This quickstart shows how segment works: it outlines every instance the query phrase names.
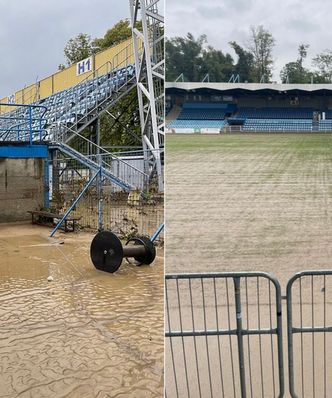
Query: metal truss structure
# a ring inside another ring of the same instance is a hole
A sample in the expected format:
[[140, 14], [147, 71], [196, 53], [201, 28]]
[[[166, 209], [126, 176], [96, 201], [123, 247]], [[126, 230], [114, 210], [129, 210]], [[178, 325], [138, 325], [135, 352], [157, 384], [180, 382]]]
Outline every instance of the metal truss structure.
[[145, 163], [145, 173], [157, 177], [158, 183], [158, 190], [163, 192], [163, 168], [162, 164], [164, 141], [164, 72], [165, 68], [164, 53], [164, 18], [157, 9], [163, 8], [163, 0], [129, 0], [134, 48], [135, 58], [135, 65], [141, 129]]

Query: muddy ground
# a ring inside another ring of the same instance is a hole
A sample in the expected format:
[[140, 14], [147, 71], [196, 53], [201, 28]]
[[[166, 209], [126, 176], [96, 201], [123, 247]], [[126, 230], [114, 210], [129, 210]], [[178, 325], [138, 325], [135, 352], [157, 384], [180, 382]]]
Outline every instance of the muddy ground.
[[[57, 233], [56, 238], [49, 238], [50, 228], [26, 224], [0, 224], [0, 394], [1, 398], [24, 397], [87, 397], [161, 397], [163, 392], [163, 256], [160, 250], [154, 265], [138, 267], [123, 264], [116, 274], [107, 274], [96, 270], [89, 259], [89, 248], [93, 235], [85, 233]], [[54, 279], [48, 282], [50, 276]]]
[[283, 284], [297, 271], [310, 268], [331, 268], [332, 261], [332, 135], [280, 134], [248, 134], [221, 136], [167, 136], [166, 182], [167, 186], [166, 212], [167, 222], [167, 249], [166, 272], [243, 271], [251, 270], [273, 272]]
[[[287, 282], [296, 272], [308, 269], [332, 269], [332, 135], [284, 134], [245, 134], [217, 136], [167, 136], [166, 189], [166, 273], [256, 271], [269, 272], [278, 278], [284, 296]], [[239, 370], [235, 337], [219, 337], [175, 338], [166, 340], [166, 386], [170, 397], [177, 396], [207, 397], [220, 396], [229, 398], [240, 396]], [[182, 281], [177, 288], [175, 281], [169, 281], [169, 311], [172, 330], [181, 330], [180, 315], [183, 330], [192, 330], [194, 318], [197, 330], [235, 328], [234, 281], [229, 281], [229, 303], [225, 298], [225, 286], [220, 285], [215, 295], [212, 281], [206, 283], [203, 296], [203, 286], [198, 279], [192, 283], [193, 305], [190, 301], [188, 281]], [[296, 393], [303, 397], [328, 397], [332, 386], [328, 377], [331, 367], [331, 335], [322, 333], [294, 335], [294, 368]], [[245, 350], [245, 366], [248, 397], [278, 397], [278, 373], [271, 369], [277, 369], [275, 336], [250, 336], [244, 338]], [[303, 281], [301, 296], [298, 282], [294, 289], [294, 325], [307, 327], [331, 325], [332, 285], [331, 277], [317, 279], [311, 284], [311, 279]], [[246, 292], [242, 281], [241, 289], [243, 326], [248, 329], [276, 327], [276, 310], [269, 314], [269, 295], [275, 293], [254, 285]], [[285, 397], [289, 397], [288, 388], [286, 321], [286, 305], [283, 299], [282, 312], [284, 353]], [[219, 327], [215, 324], [219, 312]], [[173, 359], [176, 370], [174, 374]]]

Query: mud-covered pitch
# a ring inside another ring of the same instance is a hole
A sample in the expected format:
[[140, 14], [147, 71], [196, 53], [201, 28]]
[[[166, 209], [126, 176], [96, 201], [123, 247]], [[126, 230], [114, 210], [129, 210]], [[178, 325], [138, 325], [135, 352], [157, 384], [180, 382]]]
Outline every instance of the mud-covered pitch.
[[[332, 269], [332, 134], [243, 134], [217, 136], [179, 135], [167, 136], [166, 179], [166, 219], [167, 223], [166, 244], [166, 272], [214, 272], [260, 271], [275, 275], [281, 284], [281, 294], [285, 295], [287, 281], [297, 272], [309, 269]], [[190, 388], [194, 396], [205, 396], [212, 396], [212, 389], [216, 395], [231, 397], [241, 395], [239, 378], [234, 382], [232, 351], [233, 342], [229, 336], [207, 337], [166, 339], [165, 365], [167, 395], [173, 397], [176, 385], [183, 397]], [[171, 281], [168, 293], [169, 327], [173, 330], [192, 330], [194, 316], [197, 330], [216, 329], [216, 301], [220, 314], [219, 329], [231, 329], [236, 324], [234, 291], [230, 289], [230, 302], [223, 300], [227, 289], [223, 285], [214, 296], [213, 279], [204, 283], [205, 297], [203, 301], [203, 284], [198, 280], [192, 282], [194, 309], [189, 299], [189, 282], [184, 280], [177, 285]], [[331, 369], [331, 336], [327, 333], [307, 333], [294, 336], [294, 361], [295, 389], [299, 397], [328, 396], [331, 386], [328, 376]], [[277, 371], [273, 377], [272, 364], [276, 365], [275, 339], [268, 335], [264, 337], [245, 337], [245, 367], [248, 396], [277, 397]], [[306, 327], [331, 325], [331, 278], [320, 277], [295, 283], [293, 298], [294, 325]], [[247, 290], [243, 281], [241, 287], [242, 313], [244, 328], [254, 327], [260, 329], [268, 326], [271, 319], [267, 313], [269, 292], [256, 288]], [[283, 345], [284, 369], [286, 392], [284, 397], [288, 397], [288, 367], [286, 301], [282, 299]], [[231, 313], [232, 327], [227, 322], [227, 310]], [[202, 322], [204, 307], [208, 326]], [[220, 392], [224, 376], [224, 395]], [[180, 306], [183, 325], [179, 324]], [[184, 353], [187, 360], [187, 369], [184, 365]], [[240, 367], [235, 364], [235, 374]]]
[[166, 272], [243, 271], [253, 270], [271, 272], [285, 283], [289, 277], [297, 271], [314, 268], [332, 268], [332, 134], [242, 134], [237, 135], [202, 136], [167, 135], [166, 177], [167, 195], [166, 201], [167, 241]]

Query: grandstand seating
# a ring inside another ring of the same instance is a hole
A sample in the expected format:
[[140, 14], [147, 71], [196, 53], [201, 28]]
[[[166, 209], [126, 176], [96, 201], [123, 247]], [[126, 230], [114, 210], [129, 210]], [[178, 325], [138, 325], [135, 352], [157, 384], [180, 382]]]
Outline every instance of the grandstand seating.
[[233, 113], [235, 109], [235, 105], [226, 103], [185, 103], [182, 110], [177, 119], [180, 120], [221, 120], [225, 119], [226, 115], [229, 115]]
[[187, 128], [192, 129], [211, 128], [215, 128], [219, 129], [224, 127], [226, 123], [225, 120], [182, 120], [176, 119], [168, 124], [168, 128]]
[[328, 109], [324, 111], [325, 113], [325, 118], [328, 119], [332, 119], [332, 110]]
[[198, 110], [192, 109], [186, 109], [182, 110], [178, 117], [179, 120], [217, 120], [224, 119], [227, 114], [226, 110], [222, 109], [219, 110], [215, 109], [196, 109]]
[[183, 104], [183, 109], [228, 109], [232, 111], [236, 110], [236, 105], [231, 103], [223, 102], [187, 102]]
[[319, 123], [318, 130], [323, 132], [324, 131], [332, 131], [332, 121], [331, 119], [327, 119], [325, 120], [321, 120]]
[[[78, 134], [94, 120], [98, 117], [103, 110], [108, 108], [124, 95], [136, 86], [135, 67], [131, 64], [125, 67], [117, 68], [106, 74], [95, 77], [91, 76], [75, 86], [52, 95], [30, 105], [33, 106], [21, 105], [17, 106], [13, 111], [0, 114], [0, 141], [18, 141], [25, 142], [38, 141], [47, 141], [51, 143], [50, 149], [57, 149], [70, 156], [96, 172], [101, 166], [88, 156], [91, 144], [96, 152], [97, 146], [103, 158], [102, 163], [103, 176], [122, 189], [127, 191], [138, 188], [142, 189], [148, 176], [143, 172], [105, 150], [101, 147]], [[118, 171], [114, 172], [112, 168], [114, 161], [127, 171], [125, 179], [118, 176]], [[76, 145], [81, 148], [79, 152], [70, 147], [67, 143], [76, 136]]]
[[204, 103], [200, 102], [194, 103], [183, 103], [183, 107], [177, 118], [168, 124], [168, 128], [198, 129], [211, 128], [221, 129], [228, 124], [228, 119], [230, 119], [230, 125], [243, 126], [243, 131], [280, 132], [294, 132], [301, 131], [305, 132], [320, 131], [332, 131], [332, 110], [326, 109], [319, 109], [320, 115], [324, 111], [326, 120], [322, 120], [318, 122], [313, 121], [313, 114], [318, 109], [307, 107], [264, 107], [260, 108], [248, 107], [241, 107], [237, 109], [235, 104], [221, 103]]
[[[110, 97], [114, 96], [116, 97], [120, 90], [129, 80], [133, 79], [135, 70], [133, 64], [129, 66], [115, 70], [105, 75], [86, 80], [66, 90], [59, 92], [32, 104], [33, 105], [41, 105], [44, 107], [33, 108], [32, 123], [32, 130], [39, 130], [40, 126], [44, 131], [44, 140], [51, 140], [54, 138], [52, 134], [52, 126], [57, 126], [62, 123], [68, 127], [74, 126], [78, 128], [78, 124], [84, 124], [86, 118], [91, 111], [97, 108], [101, 109], [104, 104], [108, 104]], [[15, 141], [18, 129], [21, 133], [21, 139], [24, 140], [22, 136], [23, 132], [29, 133], [29, 127], [26, 123], [29, 109], [20, 107], [11, 112], [1, 115], [0, 124], [0, 140], [2, 135], [8, 141], [10, 137], [7, 133], [10, 133]], [[14, 119], [17, 123], [12, 123]], [[19, 120], [23, 120], [20, 124]]]
[[[243, 131], [265, 131], [270, 132], [291, 131], [302, 131], [306, 132], [315, 131], [331, 131], [332, 127], [332, 123], [329, 123], [328, 120], [317, 122], [313, 122], [313, 114], [317, 109], [306, 107], [267, 107], [257, 108], [243, 107], [238, 109], [238, 110], [233, 119], [244, 120]], [[328, 110], [320, 110], [320, 112], [325, 112], [325, 118], [332, 118], [332, 111]]]
[[252, 119], [312, 119], [315, 109], [311, 108], [301, 108], [271, 107], [253, 108], [247, 107], [243, 107], [238, 109], [238, 113], [234, 116], [241, 119], [251, 118]]
[[269, 131], [273, 132], [284, 131], [313, 131], [312, 120], [304, 119], [246, 119], [243, 128], [244, 131], [265, 131], [269, 132]]
[[176, 120], [174, 120], [170, 123], [168, 125], [169, 128], [185, 128], [192, 129], [211, 128], [220, 129], [224, 127], [226, 123], [225, 117], [231, 115], [234, 111], [236, 109], [234, 104], [222, 103], [208, 103], [200, 102], [194, 103], [190, 102], [188, 103], [184, 103], [181, 111]]

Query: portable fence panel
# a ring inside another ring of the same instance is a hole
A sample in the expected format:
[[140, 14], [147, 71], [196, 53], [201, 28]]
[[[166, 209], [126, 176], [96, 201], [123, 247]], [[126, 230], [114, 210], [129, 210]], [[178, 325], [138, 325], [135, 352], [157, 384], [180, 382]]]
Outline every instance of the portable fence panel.
[[202, 398], [223, 397], [227, 398], [246, 397], [255, 398], [282, 397], [284, 393], [284, 383], [282, 345], [281, 291], [278, 281], [264, 273], [216, 273], [212, 274], [166, 274], [165, 299], [165, 366], [166, 378], [165, 393], [167, 398], [197, 397]]
[[332, 364], [332, 271], [306, 271], [297, 274], [288, 282], [287, 289], [288, 346], [289, 364], [289, 380], [291, 397], [313, 398], [331, 397], [332, 385], [331, 372]]

